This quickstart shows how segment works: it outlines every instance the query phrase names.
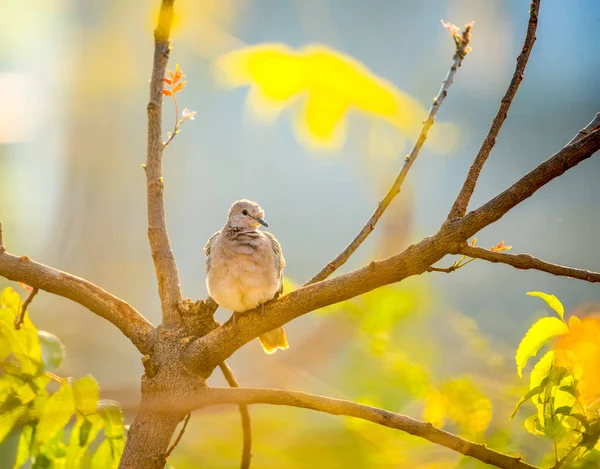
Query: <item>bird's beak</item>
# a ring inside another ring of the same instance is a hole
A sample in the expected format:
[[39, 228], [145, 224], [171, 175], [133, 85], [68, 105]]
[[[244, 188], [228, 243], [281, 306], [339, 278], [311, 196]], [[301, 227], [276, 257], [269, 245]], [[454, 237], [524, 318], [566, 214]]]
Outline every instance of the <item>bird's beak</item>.
[[270, 227], [269, 226], [265, 220], [261, 218], [257, 217], [256, 220], [262, 225], [266, 227]]

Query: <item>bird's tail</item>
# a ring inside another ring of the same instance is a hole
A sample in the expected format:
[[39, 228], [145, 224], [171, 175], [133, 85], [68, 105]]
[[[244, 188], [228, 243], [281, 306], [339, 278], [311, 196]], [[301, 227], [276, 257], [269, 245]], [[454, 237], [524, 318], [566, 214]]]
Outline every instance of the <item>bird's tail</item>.
[[286, 349], [289, 347], [286, 335], [283, 327], [279, 327], [264, 334], [259, 336], [258, 338], [265, 353], [269, 354], [273, 354], [279, 349]]

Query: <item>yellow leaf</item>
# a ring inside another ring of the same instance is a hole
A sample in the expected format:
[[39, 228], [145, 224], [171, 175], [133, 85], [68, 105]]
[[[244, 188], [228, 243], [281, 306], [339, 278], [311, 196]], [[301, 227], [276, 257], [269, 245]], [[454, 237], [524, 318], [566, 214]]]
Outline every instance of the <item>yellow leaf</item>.
[[430, 423], [434, 426], [440, 428], [443, 426], [446, 416], [446, 401], [443, 395], [437, 391], [433, 391], [426, 396], [425, 401], [425, 408], [423, 412], [423, 416], [424, 420]]
[[413, 134], [418, 130], [425, 115], [425, 109], [419, 102], [387, 81], [369, 71], [365, 66], [347, 55], [320, 45], [311, 45], [298, 50], [294, 50], [282, 44], [266, 43], [237, 50], [224, 55], [215, 62], [217, 77], [223, 84], [231, 87], [250, 86], [248, 106], [260, 117], [274, 118], [283, 109], [299, 98], [303, 101], [295, 120], [295, 131], [301, 142], [322, 147], [339, 147], [345, 140], [345, 121], [348, 114], [353, 111], [388, 122], [402, 133]]
[[520, 378], [522, 375], [522, 370], [530, 358], [536, 355], [540, 348], [550, 340], [568, 332], [568, 328], [565, 323], [553, 317], [545, 317], [538, 320], [528, 331], [520, 343], [516, 353], [516, 357], [517, 371]]
[[555, 295], [548, 294], [541, 292], [534, 291], [532, 292], [528, 292], [527, 295], [542, 298], [547, 304], [547, 305], [557, 313], [564, 322], [564, 308], [562, 304]]

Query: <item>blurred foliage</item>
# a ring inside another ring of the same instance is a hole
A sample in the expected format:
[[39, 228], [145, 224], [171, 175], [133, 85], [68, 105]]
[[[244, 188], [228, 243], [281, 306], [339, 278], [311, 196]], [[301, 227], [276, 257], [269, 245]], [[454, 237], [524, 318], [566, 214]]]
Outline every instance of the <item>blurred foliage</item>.
[[[321, 45], [310, 45], [296, 51], [283, 44], [273, 42], [246, 47], [227, 53], [215, 61], [215, 68], [219, 81], [228, 87], [250, 86], [247, 104], [257, 117], [268, 122], [276, 119], [283, 109], [300, 101], [301, 105], [295, 117], [294, 128], [299, 141], [309, 146], [329, 148], [339, 148], [346, 140], [346, 115], [353, 111], [385, 121], [406, 136], [415, 137], [427, 112], [421, 103], [386, 80], [373, 74], [362, 64], [353, 58]], [[432, 133], [433, 147], [439, 151], [446, 151], [454, 145], [455, 131], [442, 123], [437, 125]]]
[[26, 313], [21, 328], [16, 331], [14, 324], [21, 311], [23, 299], [11, 288], [5, 288], [0, 295], [0, 457], [1, 467], [26, 468], [104, 469], [117, 467], [125, 443], [125, 431], [120, 407], [115, 402], [99, 400], [99, 388], [94, 378], [90, 376], [77, 379], [64, 379], [52, 373], [63, 361], [65, 354], [64, 346], [54, 334], [37, 330]]
[[524, 425], [527, 431], [535, 435], [544, 435], [552, 439], [554, 447], [553, 455], [547, 457], [547, 464], [554, 463], [557, 468], [568, 462], [570, 467], [597, 467], [600, 432], [600, 325], [600, 318], [592, 317], [580, 319], [573, 314], [566, 323], [564, 316], [564, 307], [556, 296], [538, 292], [528, 292], [530, 296], [540, 297], [559, 317], [544, 317], [535, 322], [520, 343], [516, 355], [517, 372], [520, 376], [528, 360], [537, 354], [540, 348], [554, 339], [552, 349], [540, 358], [530, 372], [529, 389], [518, 402], [513, 412], [513, 418], [521, 406], [531, 401], [536, 411], [525, 420]]

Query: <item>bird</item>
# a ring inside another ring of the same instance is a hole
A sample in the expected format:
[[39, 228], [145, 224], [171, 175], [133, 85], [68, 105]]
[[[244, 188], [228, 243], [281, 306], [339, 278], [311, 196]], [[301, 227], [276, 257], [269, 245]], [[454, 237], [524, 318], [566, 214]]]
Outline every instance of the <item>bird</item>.
[[[206, 283], [209, 295], [219, 306], [232, 311], [232, 320], [237, 329], [236, 314], [251, 310], [261, 305], [261, 313], [264, 314], [264, 303], [277, 298], [282, 294], [284, 282], [283, 270], [286, 264], [281, 246], [273, 234], [258, 229], [261, 225], [265, 227], [269, 226], [264, 219], [264, 212], [258, 203], [245, 199], [234, 202], [229, 210], [227, 221], [224, 227], [212, 235], [205, 246]], [[279, 349], [288, 349], [288, 341], [283, 327], [279, 327], [258, 337], [263, 350], [268, 354], [274, 353]]]

